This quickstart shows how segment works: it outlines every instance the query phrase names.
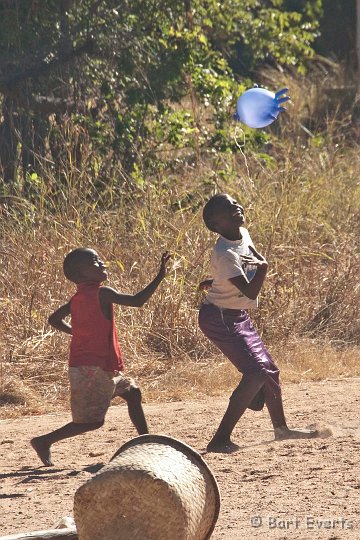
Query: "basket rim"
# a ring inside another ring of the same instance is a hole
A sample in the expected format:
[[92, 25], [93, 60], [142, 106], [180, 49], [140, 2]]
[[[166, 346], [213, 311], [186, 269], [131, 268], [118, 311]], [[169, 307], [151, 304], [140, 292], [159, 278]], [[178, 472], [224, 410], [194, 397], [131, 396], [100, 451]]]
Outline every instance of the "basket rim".
[[165, 445], [171, 446], [194, 458], [202, 468], [206, 470], [209, 476], [214, 489], [215, 499], [215, 509], [213, 521], [204, 540], [208, 540], [211, 536], [213, 532], [220, 513], [221, 498], [218, 484], [214, 475], [209, 466], [199, 453], [190, 446], [182, 441], [163, 434], [144, 434], [129, 440], [120, 447], [111, 458], [110, 462], [125, 450], [131, 447], [136, 446], [144, 442], [164, 444]]

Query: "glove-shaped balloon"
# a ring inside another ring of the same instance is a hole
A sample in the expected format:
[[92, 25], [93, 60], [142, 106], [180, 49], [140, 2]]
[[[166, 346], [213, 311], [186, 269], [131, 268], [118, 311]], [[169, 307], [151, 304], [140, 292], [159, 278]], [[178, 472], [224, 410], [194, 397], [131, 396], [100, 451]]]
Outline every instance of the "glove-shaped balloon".
[[280, 105], [291, 98], [283, 95], [289, 90], [284, 88], [275, 93], [265, 89], [256, 87], [246, 91], [238, 98], [237, 105], [237, 112], [235, 115], [235, 119], [240, 121], [253, 128], [262, 128], [268, 126], [277, 118], [279, 113], [286, 110], [285, 108]]

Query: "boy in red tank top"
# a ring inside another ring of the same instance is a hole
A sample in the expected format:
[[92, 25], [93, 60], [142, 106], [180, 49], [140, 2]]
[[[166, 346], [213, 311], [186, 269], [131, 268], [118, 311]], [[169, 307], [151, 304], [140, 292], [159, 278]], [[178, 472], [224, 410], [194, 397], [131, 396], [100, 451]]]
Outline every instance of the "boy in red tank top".
[[[116, 326], [114, 321], [113, 304], [140, 307], [150, 298], [166, 275], [167, 263], [170, 257], [169, 252], [163, 253], [158, 274], [143, 290], [134, 295], [123, 294], [100, 284], [107, 279], [106, 267], [95, 250], [84, 248], [78, 248], [69, 253], [65, 258], [63, 265], [65, 277], [77, 285], [77, 291], [70, 301], [55, 311], [49, 318], [49, 324], [55, 328], [72, 336], [70, 345], [69, 372], [71, 399], [72, 422], [52, 432], [32, 439], [31, 444], [45, 466], [53, 466], [50, 449], [53, 443], [102, 427], [112, 397], [119, 396], [126, 400], [130, 418], [139, 434], [149, 433], [141, 402], [141, 392], [134, 380], [122, 374], [123, 363], [118, 343]], [[71, 325], [64, 320], [71, 315]]]

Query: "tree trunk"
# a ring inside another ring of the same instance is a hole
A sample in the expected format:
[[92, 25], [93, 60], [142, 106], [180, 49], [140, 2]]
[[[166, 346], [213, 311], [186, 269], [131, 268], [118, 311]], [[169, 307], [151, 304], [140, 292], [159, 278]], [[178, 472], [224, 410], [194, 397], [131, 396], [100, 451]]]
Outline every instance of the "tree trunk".
[[13, 100], [9, 97], [5, 97], [3, 104], [3, 111], [2, 109], [3, 120], [0, 126], [0, 174], [4, 182], [11, 185], [14, 181], [16, 176], [17, 158], [17, 140], [14, 128], [15, 121], [13, 107]]

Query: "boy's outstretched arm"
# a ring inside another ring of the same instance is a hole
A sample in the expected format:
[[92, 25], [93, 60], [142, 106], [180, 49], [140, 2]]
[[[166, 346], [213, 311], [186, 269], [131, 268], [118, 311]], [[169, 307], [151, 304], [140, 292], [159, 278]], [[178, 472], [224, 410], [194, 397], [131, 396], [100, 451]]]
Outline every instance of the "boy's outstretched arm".
[[54, 313], [49, 316], [48, 321], [49, 324], [56, 329], [66, 333], [72, 336], [72, 330], [71, 325], [67, 323], [64, 319], [70, 315], [70, 302], [57, 309]]
[[156, 276], [144, 289], [133, 295], [122, 294], [109, 287], [101, 287], [99, 294], [100, 301], [104, 312], [107, 313], [107, 308], [111, 303], [134, 307], [142, 307], [152, 295], [166, 275], [167, 271], [167, 264], [171, 256], [167, 251], [161, 257], [160, 269]]

